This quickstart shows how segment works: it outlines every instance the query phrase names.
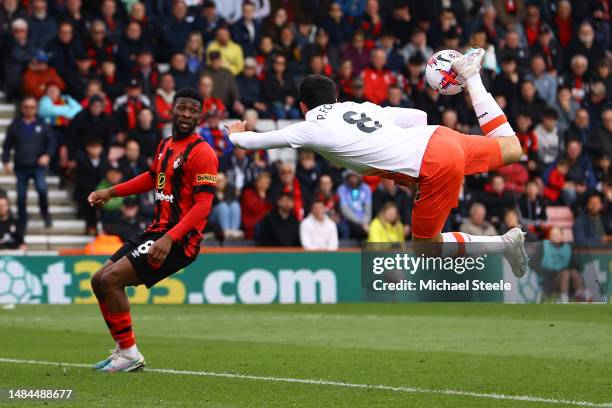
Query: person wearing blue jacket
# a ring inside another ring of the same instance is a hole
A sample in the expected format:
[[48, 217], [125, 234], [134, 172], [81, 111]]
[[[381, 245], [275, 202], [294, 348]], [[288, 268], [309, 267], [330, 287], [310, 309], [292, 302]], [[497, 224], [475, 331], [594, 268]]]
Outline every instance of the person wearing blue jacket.
[[39, 198], [39, 206], [46, 228], [50, 228], [52, 224], [48, 209], [47, 185], [45, 178], [50, 159], [54, 154], [56, 147], [52, 131], [43, 120], [37, 116], [37, 100], [32, 97], [25, 97], [21, 103], [21, 115], [13, 120], [7, 131], [3, 146], [2, 161], [6, 172], [11, 173], [13, 168], [9, 162], [11, 151], [14, 151], [14, 169], [17, 179], [17, 200], [19, 224], [25, 229], [27, 222], [26, 200], [27, 196], [27, 187], [30, 179], [34, 179], [35, 185]]

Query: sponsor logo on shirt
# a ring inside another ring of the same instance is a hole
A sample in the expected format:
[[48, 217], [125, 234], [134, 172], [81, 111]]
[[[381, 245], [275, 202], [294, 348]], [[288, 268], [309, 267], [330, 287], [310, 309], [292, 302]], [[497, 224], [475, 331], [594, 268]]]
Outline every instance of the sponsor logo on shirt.
[[217, 180], [217, 176], [216, 175], [208, 174], [197, 174], [196, 177], [196, 184], [216, 184]]
[[166, 181], [166, 176], [164, 172], [160, 172], [158, 175], [157, 182], [157, 189], [161, 190], [162, 189], [165, 187]]
[[155, 195], [155, 200], [158, 201], [166, 201], [172, 203], [173, 203], [174, 197], [172, 194], [168, 195], [167, 195], [162, 192], [157, 192]]

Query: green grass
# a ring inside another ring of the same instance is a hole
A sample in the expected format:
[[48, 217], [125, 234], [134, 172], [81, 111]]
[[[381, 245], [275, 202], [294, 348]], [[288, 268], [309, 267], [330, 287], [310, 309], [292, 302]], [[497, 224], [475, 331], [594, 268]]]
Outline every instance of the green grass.
[[[559, 400], [577, 400], [601, 404], [612, 402], [612, 306], [608, 305], [382, 304], [349, 305], [241, 306], [133, 306], [133, 315], [137, 341], [149, 367], [290, 378], [332, 380], [353, 383], [459, 390], [487, 394], [526, 395]], [[76, 403], [47, 403], [51, 406], [147, 407], [158, 406], [260, 407], [558, 407], [572, 405], [424, 393], [414, 393], [322, 385], [146, 372], [123, 374], [101, 374], [86, 368], [19, 364], [0, 362], [0, 388], [73, 388], [76, 392]], [[14, 310], [0, 310], [0, 358], [28, 359], [72, 363], [92, 363], [104, 357], [111, 346], [110, 338], [95, 306], [19, 306]]]

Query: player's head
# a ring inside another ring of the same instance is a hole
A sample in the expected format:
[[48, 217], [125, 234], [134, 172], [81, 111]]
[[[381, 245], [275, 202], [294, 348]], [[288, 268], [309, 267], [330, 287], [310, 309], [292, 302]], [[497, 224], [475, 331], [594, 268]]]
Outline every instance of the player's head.
[[182, 88], [176, 92], [173, 101], [172, 109], [169, 111], [172, 118], [173, 128], [173, 136], [176, 138], [183, 138], [193, 133], [196, 127], [202, 121], [202, 98], [198, 91], [192, 88]]
[[305, 76], [299, 86], [300, 108], [304, 114], [310, 110], [325, 104], [333, 104], [337, 102], [336, 95], [337, 95], [335, 83], [330, 79], [322, 75], [316, 74]]

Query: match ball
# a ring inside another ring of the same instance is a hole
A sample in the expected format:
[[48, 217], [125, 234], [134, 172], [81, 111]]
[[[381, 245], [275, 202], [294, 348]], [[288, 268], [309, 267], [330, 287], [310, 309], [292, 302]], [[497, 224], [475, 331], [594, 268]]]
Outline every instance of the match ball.
[[461, 56], [462, 54], [454, 50], [441, 50], [431, 56], [427, 63], [426, 70], [426, 78], [430, 87], [436, 90], [443, 95], [454, 95], [459, 93], [464, 90], [465, 84], [458, 76], [456, 71], [452, 68], [451, 63], [453, 59]]

